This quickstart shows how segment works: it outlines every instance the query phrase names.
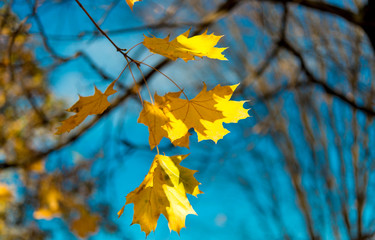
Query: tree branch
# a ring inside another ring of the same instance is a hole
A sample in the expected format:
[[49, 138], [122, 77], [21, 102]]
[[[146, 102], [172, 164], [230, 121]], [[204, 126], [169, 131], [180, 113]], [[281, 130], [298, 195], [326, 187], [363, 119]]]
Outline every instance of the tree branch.
[[327, 13], [329, 13], [340, 17], [356, 25], [362, 26], [363, 23], [361, 19], [358, 14], [356, 14], [349, 10], [341, 8], [331, 4], [324, 2], [320, 1], [302, 0], [256, 0], [259, 2], [264, 2], [281, 3], [285, 4], [286, 3], [294, 4], [306, 7], [312, 9]]
[[[133, 89], [134, 88], [130, 88], [121, 96], [117, 98], [103, 114], [97, 116], [86, 125], [81, 128], [76, 132], [70, 135], [71, 136], [62, 142], [55, 145], [45, 151], [37, 153], [34, 155], [29, 157], [27, 161], [22, 162], [18, 162], [9, 160], [5, 162], [0, 163], [0, 171], [5, 169], [20, 168], [26, 167], [36, 162], [40, 161], [51, 153], [61, 149], [64, 147], [69, 145], [79, 139], [85, 132], [91, 128], [103, 117], [110, 113], [111, 111], [124, 102], [132, 95], [134, 94]], [[219, 5], [217, 9], [210, 14], [208, 14], [206, 18], [209, 18], [210, 21], [204, 20], [205, 24], [203, 24], [194, 31], [193, 36], [203, 31], [210, 25], [214, 24], [218, 20], [225, 16], [230, 12], [229, 10], [223, 11], [223, 7], [229, 6], [231, 10], [240, 3], [240, 0], [228, 0], [220, 5]], [[147, 81], [157, 72], [155, 69], [159, 70], [173, 62], [169, 59], [165, 59], [160, 62], [144, 76], [145, 81]], [[144, 82], [141, 78], [136, 84], [143, 86]]]
[[330, 86], [324, 81], [315, 77], [312, 73], [308, 68], [304, 59], [300, 52], [295, 48], [288, 42], [288, 41], [284, 40], [278, 44], [291, 53], [299, 60], [301, 68], [306, 75], [309, 81], [314, 84], [321, 86], [327, 94], [334, 96], [338, 98], [352, 107], [365, 113], [370, 116], [375, 116], [375, 112], [374, 109], [364, 106], [362, 106], [355, 102], [355, 101], [356, 100], [348, 98], [345, 94], [339, 92]]

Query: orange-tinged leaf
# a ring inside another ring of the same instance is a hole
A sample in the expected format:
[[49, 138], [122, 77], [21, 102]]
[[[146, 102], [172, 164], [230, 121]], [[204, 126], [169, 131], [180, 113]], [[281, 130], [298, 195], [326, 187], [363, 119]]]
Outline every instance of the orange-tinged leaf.
[[167, 137], [167, 132], [161, 127], [169, 121], [169, 120], [165, 115], [158, 105], [152, 104], [146, 101], [144, 101], [143, 108], [140, 114], [138, 121], [138, 123], [142, 123], [149, 127], [149, 140], [150, 148], [152, 149], [157, 145], [158, 145], [160, 141], [163, 137]]
[[93, 96], [83, 97], [79, 96], [79, 100], [70, 108], [66, 111], [75, 112], [76, 114], [63, 121], [61, 126], [57, 130], [56, 134], [61, 134], [67, 132], [69, 132], [76, 127], [85, 120], [88, 115], [101, 114], [110, 106], [110, 102], [107, 100], [108, 96], [109, 96], [117, 92], [117, 91], [113, 89], [116, 79], [108, 86], [104, 93], [104, 94], [99, 90], [95, 86], [95, 93]]
[[173, 60], [180, 58], [187, 62], [187, 61], [191, 60], [195, 60], [195, 57], [205, 57], [222, 60], [227, 60], [222, 53], [226, 48], [220, 48], [214, 47], [218, 42], [222, 36], [215, 36], [212, 32], [212, 34], [207, 35], [207, 29], [203, 34], [194, 36], [188, 38], [190, 30], [189, 30], [170, 41], [169, 36], [163, 39], [154, 37], [149, 37], [145, 36], [143, 43], [151, 52], [164, 56]]
[[[176, 93], [169, 93], [165, 96], [161, 97], [155, 94], [155, 101], [154, 105], [144, 100], [144, 106], [142, 110], [138, 119], [138, 122], [144, 124], [149, 127], [149, 140], [150, 148], [152, 149], [159, 144], [161, 139], [164, 137], [169, 138], [175, 146], [180, 146], [189, 147], [189, 139], [186, 133], [187, 129], [183, 122], [174, 118], [174, 116], [164, 112], [165, 105], [166, 101], [166, 97], [180, 97], [181, 91]], [[174, 131], [170, 133], [170, 129], [174, 129]]]
[[142, 0], [126, 0], [127, 5], [128, 4], [132, 11], [133, 11], [133, 7], [136, 1], [137, 2]]
[[[196, 196], [201, 193], [198, 187], [199, 183], [193, 176], [196, 171], [180, 166], [180, 162], [188, 155], [179, 155], [170, 157], [161, 155], [156, 155], [154, 160], [148, 173], [140, 186], [126, 196], [126, 204], [134, 203], [134, 213], [133, 224], [140, 224], [142, 230], [148, 235], [150, 232], [155, 230], [159, 216], [162, 214], [166, 217], [169, 223], [169, 228], [179, 233], [181, 228], [185, 227], [185, 219], [188, 214], [196, 214], [189, 202], [186, 196], [187, 193]], [[122, 210], [120, 210], [118, 215], [122, 215]]]
[[77, 219], [72, 222], [70, 228], [71, 226], [72, 231], [76, 233], [79, 237], [84, 238], [85, 238], [94, 233], [98, 230], [98, 222], [100, 221], [100, 217], [99, 216], [95, 214], [91, 214], [87, 212], [85, 212], [81, 214], [80, 218]]

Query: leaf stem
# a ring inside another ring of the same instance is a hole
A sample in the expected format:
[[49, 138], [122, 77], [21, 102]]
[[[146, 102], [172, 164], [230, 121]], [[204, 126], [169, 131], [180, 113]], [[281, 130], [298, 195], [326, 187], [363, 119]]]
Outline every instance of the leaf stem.
[[153, 105], [155, 104], [150, 90], [146, 80], [142, 71], [139, 64], [136, 64], [137, 67], [142, 76], [144, 82], [148, 92], [150, 99], [150, 100]]
[[124, 53], [127, 54], [133, 49], [143, 43], [144, 42], [141, 42], [133, 46]]
[[[128, 65], [129, 65], [129, 70], [131, 74], [132, 78], [134, 82], [135, 86], [137, 86], [137, 82], [136, 81], [132, 70], [130, 64], [128, 57], [125, 57], [126, 60]], [[142, 97], [140, 93], [140, 90], [137, 91], [137, 92], [141, 102], [143, 108], [143, 102]]]
[[189, 99], [182, 88], [173, 80], [165, 74], [156, 68], [146, 63], [135, 60], [133, 60], [137, 62], [136, 63], [145, 65], [146, 66], [156, 71], [161, 74], [174, 84], [182, 93], [187, 100], [189, 100]]

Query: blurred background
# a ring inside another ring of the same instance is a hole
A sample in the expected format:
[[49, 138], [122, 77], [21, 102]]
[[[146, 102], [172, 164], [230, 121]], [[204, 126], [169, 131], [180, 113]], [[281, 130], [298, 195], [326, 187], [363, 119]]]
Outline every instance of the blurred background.
[[[191, 149], [173, 148], [167, 140], [161, 141], [160, 152], [170, 155], [191, 153], [182, 165], [198, 171], [195, 175], [204, 194], [188, 198], [198, 215], [188, 215], [185, 228], [179, 234], [169, 231], [166, 219], [161, 216], [156, 230], [147, 239], [312, 239], [366, 240], [375, 238], [375, 168], [375, 136], [374, 115], [375, 89], [373, 80], [375, 71], [375, 1], [357, 0], [168, 0], [164, 1], [144, 0], [135, 4], [132, 12], [124, 0], [81, 0], [82, 4], [98, 24], [119, 47], [128, 49], [143, 41], [144, 35], [173, 38], [191, 28], [191, 34], [212, 33], [223, 35], [218, 47], [229, 47], [223, 52], [229, 61], [221, 61], [204, 58], [186, 63], [182, 60], [170, 61], [158, 55], [153, 55], [141, 44], [130, 51], [131, 58], [144, 61], [173, 79], [190, 96], [195, 96], [206, 82], [209, 89], [217, 85], [240, 84], [232, 99], [249, 101], [246, 105], [252, 118], [224, 126], [232, 131], [216, 144], [211, 141], [197, 142], [196, 133], [190, 137]], [[149, 169], [156, 151], [149, 151], [147, 127], [136, 122], [142, 105], [135, 91], [134, 82], [141, 84], [143, 75], [131, 64], [134, 76], [127, 69], [115, 85], [118, 92], [109, 98], [114, 104], [103, 115], [90, 117], [79, 127], [68, 134], [53, 135], [61, 121], [71, 115], [65, 110], [78, 100], [78, 95], [87, 96], [94, 94], [94, 85], [103, 91], [110, 82], [117, 78], [126, 64], [124, 59], [93, 25], [75, 0], [1, 0], [0, 5], [0, 239], [146, 239], [138, 224], [131, 226], [134, 205], [127, 205], [121, 218], [117, 219], [117, 213], [125, 202], [125, 196], [139, 185]], [[141, 69], [153, 94], [179, 90], [163, 75], [142, 64]], [[149, 102], [147, 91], [141, 87], [142, 97]]]

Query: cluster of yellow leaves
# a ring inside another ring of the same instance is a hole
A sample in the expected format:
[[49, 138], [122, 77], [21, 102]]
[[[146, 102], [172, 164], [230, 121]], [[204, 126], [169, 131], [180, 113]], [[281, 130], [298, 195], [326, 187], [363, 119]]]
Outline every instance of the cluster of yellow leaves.
[[104, 93], [104, 94], [99, 90], [95, 87], [95, 92], [93, 96], [84, 97], [80, 96], [78, 101], [71, 107], [67, 111], [71, 112], [75, 112], [76, 114], [63, 121], [61, 126], [57, 130], [56, 134], [61, 134], [67, 132], [69, 132], [76, 127], [86, 119], [88, 115], [99, 114], [103, 113], [110, 105], [110, 103], [107, 99], [109, 96], [117, 92], [117, 91], [113, 89], [114, 85], [116, 81], [113, 81], [107, 88]]
[[[150, 38], [145, 36], [143, 43], [151, 52], [159, 54], [173, 60], [180, 58], [185, 61], [194, 60], [196, 56], [201, 58], [205, 56], [209, 58], [223, 60], [227, 60], [222, 53], [226, 48], [219, 48], [215, 47], [222, 36], [216, 36], [212, 34], [207, 35], [207, 29], [203, 34], [189, 37], [189, 30], [169, 42], [169, 36], [163, 39], [152, 37]], [[110, 105], [109, 100], [108, 102], [107, 97], [117, 92], [117, 91], [113, 89], [116, 79], [107, 88], [104, 93], [103, 93], [95, 87], [95, 94], [91, 96], [85, 97], [80, 96], [78, 101], [66, 111], [77, 113], [76, 114], [63, 121], [61, 126], [57, 129], [56, 134], [61, 134], [67, 132], [69, 132], [76, 127], [86, 119], [88, 115], [99, 114], [103, 113]], [[186, 137], [182, 139], [173, 139], [174, 143], [178, 142], [186, 147], [189, 144], [186, 142], [187, 138]], [[127, 2], [131, 8], [133, 7], [135, 0], [127, 0]]]
[[152, 150], [160, 141], [164, 137], [169, 138], [175, 146], [189, 147], [189, 129], [193, 128], [197, 133], [199, 141], [212, 139], [215, 143], [230, 131], [223, 127], [223, 123], [235, 123], [242, 119], [249, 117], [247, 109], [243, 108], [244, 101], [234, 101], [230, 100], [233, 93], [238, 85], [226, 86], [217, 86], [208, 92], [205, 83], [202, 90], [197, 96], [190, 100], [178, 98], [182, 92], [173, 93], [169, 93], [162, 97], [155, 94], [155, 100], [154, 104], [145, 101], [143, 109], [138, 120], [139, 123], [142, 123], [149, 127], [149, 143]]
[[[148, 235], [151, 231], [155, 230], [159, 216], [162, 214], [166, 217], [169, 223], [169, 228], [179, 233], [181, 228], [185, 227], [185, 219], [188, 214], [196, 214], [189, 202], [186, 196], [187, 193], [196, 196], [201, 193], [198, 187], [199, 183], [193, 176], [196, 171], [191, 170], [181, 166], [180, 163], [187, 155], [168, 156], [156, 155], [148, 173], [140, 186], [126, 196], [126, 204], [134, 203], [134, 215], [133, 224], [140, 224], [142, 230]], [[125, 206], [118, 213], [120, 218]]]
[[[238, 84], [229, 86], [217, 86], [208, 92], [205, 83], [202, 91], [191, 100], [179, 98], [182, 92], [167, 93], [164, 97], [155, 94], [154, 103], [144, 102], [144, 107], [137, 122], [147, 125], [149, 129], [149, 142], [151, 149], [157, 146], [162, 138], [166, 137], [176, 146], [189, 147], [189, 129], [193, 128], [197, 133], [199, 141], [210, 139], [216, 142], [229, 132], [223, 127], [223, 123], [235, 123], [242, 119], [249, 117], [247, 109], [243, 108], [245, 101], [236, 101], [230, 100]], [[134, 203], [134, 213], [133, 224], [140, 224], [141, 228], [147, 235], [156, 228], [158, 217], [162, 214], [168, 219], [170, 229], [179, 232], [185, 225], [185, 219], [188, 214], [196, 214], [185, 195], [188, 193], [195, 196], [201, 192], [198, 188], [199, 183], [193, 176], [196, 171], [181, 167], [180, 163], [187, 155], [179, 155], [170, 157], [157, 154], [147, 175], [139, 187], [127, 195], [125, 204]], [[123, 213], [125, 205], [119, 212], [119, 217]]]
[[[202, 91], [191, 100], [180, 98], [181, 92], [168, 93], [164, 96], [155, 95], [152, 103], [145, 101], [138, 122], [148, 126], [149, 132], [149, 142], [151, 150], [157, 146], [163, 137], [167, 138], [176, 146], [189, 148], [189, 130], [194, 129], [198, 136], [198, 141], [209, 140], [216, 142], [224, 137], [229, 131], [223, 127], [223, 123], [235, 123], [242, 119], [249, 117], [248, 110], [243, 107], [245, 101], [236, 101], [230, 100], [235, 90], [238, 85], [224, 86], [217, 85], [214, 89], [208, 91], [205, 83]], [[170, 229], [179, 233], [185, 225], [185, 219], [188, 214], [196, 214], [188, 200], [186, 194], [196, 195], [202, 192], [198, 189], [199, 182], [193, 176], [196, 171], [180, 166], [180, 162], [188, 155], [179, 155], [170, 157], [157, 154], [148, 173], [140, 186], [126, 196], [126, 203], [118, 213], [119, 218], [123, 213], [126, 204], [134, 203], [134, 213], [133, 224], [138, 223], [146, 235], [155, 230], [159, 217], [162, 213], [168, 220]], [[143, 43], [152, 53], [159, 54], [173, 60], [180, 58], [186, 62], [197, 58], [207, 57], [212, 59], [227, 60], [223, 54], [224, 48], [215, 47], [222, 36], [217, 36], [213, 34], [207, 34], [207, 29], [203, 34], [189, 37], [190, 29], [171, 41], [169, 36], [165, 38], [145, 37]], [[67, 110], [77, 113], [63, 122], [62, 126], [58, 129], [57, 134], [68, 132], [77, 126], [90, 114], [101, 114], [110, 104], [106, 98], [117, 91], [113, 89], [114, 81], [108, 87], [104, 94], [95, 88], [95, 95], [88, 97], [80, 97], [79, 101]], [[73, 226], [80, 226], [86, 222], [97, 222], [96, 218], [82, 215], [82, 219], [77, 221]], [[134, 3], [140, 0], [125, 0], [132, 11]]]
[[215, 36], [212, 32], [212, 34], [207, 35], [207, 29], [203, 34], [194, 36], [189, 38], [189, 34], [190, 30], [188, 30], [171, 41], [169, 36], [163, 39], [158, 38], [154, 37], [148, 38], [150, 37], [145, 36], [143, 43], [151, 52], [164, 56], [173, 60], [180, 58], [186, 62], [190, 60], [194, 60], [194, 57], [201, 57], [205, 56], [212, 59], [227, 60], [222, 53], [226, 48], [220, 48], [214, 47], [218, 42], [222, 36]]

